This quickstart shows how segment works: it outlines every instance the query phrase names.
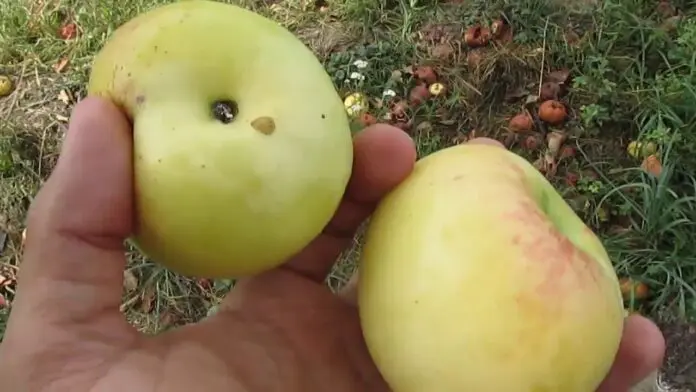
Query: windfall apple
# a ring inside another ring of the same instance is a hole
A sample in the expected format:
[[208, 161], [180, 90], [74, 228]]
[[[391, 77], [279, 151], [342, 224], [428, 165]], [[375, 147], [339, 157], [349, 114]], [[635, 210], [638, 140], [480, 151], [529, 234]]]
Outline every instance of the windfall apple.
[[361, 322], [368, 349], [378, 368], [394, 392], [466, 391], [487, 392], [590, 392], [596, 389], [611, 368], [621, 340], [624, 312], [618, 279], [603, 244], [566, 203], [548, 181], [524, 159], [501, 147], [486, 145], [459, 145], [439, 151], [420, 160], [412, 174], [380, 203], [369, 225], [360, 262], [358, 300]]
[[209, 277], [238, 277], [260, 273], [281, 264], [319, 235], [338, 207], [352, 170], [352, 137], [343, 103], [326, 71], [312, 52], [289, 31], [269, 19], [238, 6], [211, 1], [180, 1], [147, 11], [117, 28], [94, 60], [88, 90], [91, 95], [107, 97], [120, 106], [133, 122], [136, 227], [132, 240], [146, 255], [182, 274]]

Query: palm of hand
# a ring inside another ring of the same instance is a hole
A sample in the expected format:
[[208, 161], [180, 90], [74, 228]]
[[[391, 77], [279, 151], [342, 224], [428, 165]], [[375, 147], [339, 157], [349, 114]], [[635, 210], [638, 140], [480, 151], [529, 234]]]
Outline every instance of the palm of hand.
[[183, 391], [188, 390], [227, 391], [388, 391], [369, 358], [361, 334], [356, 309], [351, 303], [332, 293], [324, 286], [290, 271], [278, 270], [241, 283], [229, 296], [218, 313], [202, 322], [154, 337], [146, 337], [138, 334], [120, 318], [111, 317], [94, 320], [83, 326], [67, 325], [65, 329], [57, 325], [41, 333], [48, 338], [36, 351], [26, 352], [20, 347], [12, 353], [16, 356], [24, 356], [17, 362], [31, 367], [16, 370], [27, 377], [14, 380], [19, 383], [15, 390], [46, 391], [108, 391], [124, 387], [124, 379], [129, 389], [135, 391]]
[[[380, 392], [388, 390], [367, 353], [351, 291], [335, 296], [322, 282], [341, 251], [349, 244], [356, 229], [371, 211], [377, 201], [410, 173], [416, 156], [411, 139], [394, 128], [379, 126], [364, 131], [355, 138], [355, 161], [351, 181], [336, 215], [321, 235], [304, 250], [276, 270], [240, 282], [226, 298], [218, 314], [199, 323], [153, 337], [142, 336], [127, 323], [119, 310], [125, 261], [121, 242], [133, 230], [132, 181], [132, 141], [127, 121], [111, 103], [89, 98], [77, 106], [58, 166], [34, 202], [29, 218], [29, 232], [20, 274], [18, 290], [4, 342], [0, 348], [0, 375], [3, 390], [24, 392], [45, 391], [113, 391], [124, 388], [139, 392], [204, 390], [211, 391], [361, 391]], [[613, 368], [600, 390], [604, 392], [624, 392], [659, 365], [664, 351], [664, 340], [655, 326], [644, 318], [634, 317], [627, 319], [622, 345]]]

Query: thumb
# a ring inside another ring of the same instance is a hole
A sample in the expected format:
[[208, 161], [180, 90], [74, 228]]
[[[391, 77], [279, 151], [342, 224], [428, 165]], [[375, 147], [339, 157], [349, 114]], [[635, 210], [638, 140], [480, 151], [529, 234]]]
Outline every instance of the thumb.
[[18, 289], [13, 316], [36, 318], [40, 317], [43, 323], [86, 322], [107, 312], [119, 312], [125, 261], [123, 241], [132, 232], [133, 218], [132, 135], [128, 121], [116, 106], [104, 99], [88, 98], [76, 105], [57, 166], [37, 196], [29, 211], [26, 246], [18, 281]]

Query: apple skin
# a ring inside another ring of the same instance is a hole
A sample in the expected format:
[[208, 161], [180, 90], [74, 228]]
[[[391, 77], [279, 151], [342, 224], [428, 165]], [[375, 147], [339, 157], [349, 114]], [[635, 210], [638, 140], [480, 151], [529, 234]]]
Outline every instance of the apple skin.
[[606, 375], [617, 353], [622, 333], [624, 313], [618, 279], [603, 245], [541, 174], [522, 158], [500, 147], [487, 145], [459, 145], [439, 151], [419, 161], [413, 173], [381, 202], [372, 218], [366, 235], [359, 271], [358, 302], [362, 328], [369, 351], [382, 375], [395, 392], [454, 391], [498, 392], [593, 392]]
[[[137, 247], [154, 260], [182, 274], [216, 278], [253, 275], [275, 267], [300, 250], [321, 232], [336, 210], [351, 174], [353, 156], [351, 131], [342, 101], [322, 65], [310, 50], [289, 31], [272, 21], [240, 7], [211, 1], [183, 1], [159, 7], [140, 15], [118, 28], [94, 60], [88, 91], [92, 95], [107, 97], [122, 107], [133, 122], [136, 228], [133, 239]], [[235, 100], [238, 110], [236, 117], [227, 124], [212, 115], [213, 102]], [[257, 130], [254, 121], [271, 117], [274, 127]]]

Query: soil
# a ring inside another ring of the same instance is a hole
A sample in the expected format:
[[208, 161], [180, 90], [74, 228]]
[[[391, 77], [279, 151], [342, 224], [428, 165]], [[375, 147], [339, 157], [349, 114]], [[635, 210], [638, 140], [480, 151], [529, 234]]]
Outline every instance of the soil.
[[667, 353], [661, 373], [662, 381], [674, 391], [683, 392], [696, 392], [696, 323], [676, 322], [664, 323], [660, 326], [667, 342]]

